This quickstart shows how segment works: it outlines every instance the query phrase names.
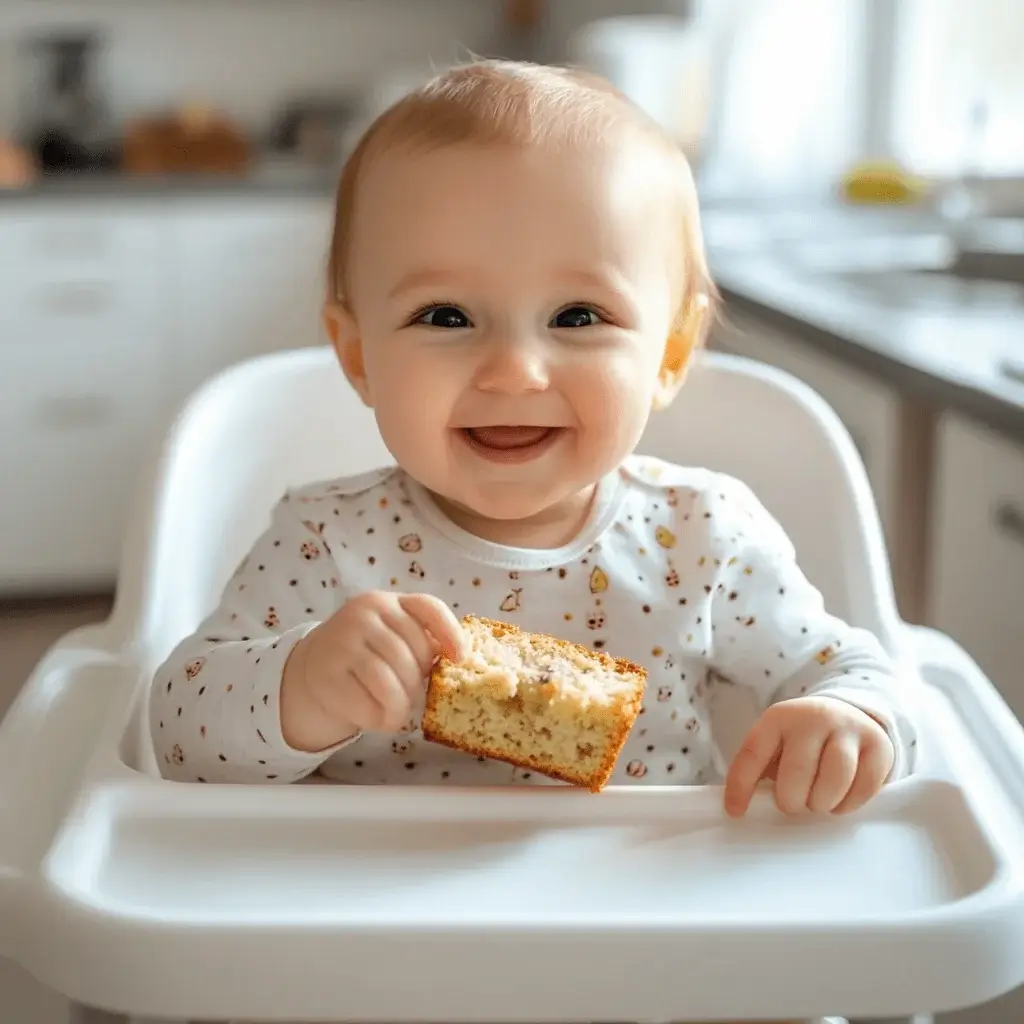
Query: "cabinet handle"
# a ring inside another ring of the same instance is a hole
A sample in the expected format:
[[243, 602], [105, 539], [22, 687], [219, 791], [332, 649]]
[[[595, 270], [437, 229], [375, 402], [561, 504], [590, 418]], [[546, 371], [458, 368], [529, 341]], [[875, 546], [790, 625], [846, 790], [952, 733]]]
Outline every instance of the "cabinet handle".
[[47, 288], [42, 296], [42, 303], [49, 312], [62, 316], [70, 316], [95, 315], [109, 305], [110, 291], [108, 284], [100, 282], [65, 282]]
[[1024, 545], [1024, 511], [1010, 502], [1003, 502], [996, 508], [995, 520], [998, 527], [1013, 540]]

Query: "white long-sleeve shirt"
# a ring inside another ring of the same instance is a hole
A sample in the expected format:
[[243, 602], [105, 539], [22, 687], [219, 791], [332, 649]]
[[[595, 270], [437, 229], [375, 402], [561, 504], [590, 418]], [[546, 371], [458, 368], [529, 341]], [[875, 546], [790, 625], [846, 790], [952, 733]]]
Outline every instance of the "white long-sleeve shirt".
[[646, 702], [615, 769], [612, 784], [694, 784], [720, 779], [723, 766], [711, 730], [709, 693], [717, 677], [752, 688], [762, 707], [786, 697], [815, 694], [846, 700], [882, 722], [897, 749], [892, 779], [911, 770], [917, 740], [905, 690], [876, 639], [826, 613], [820, 594], [797, 567], [793, 547], [781, 528], [744, 484], [721, 474], [634, 456], [600, 484], [588, 521], [575, 540], [558, 549], [520, 549], [495, 545], [466, 533], [447, 519], [423, 488], [396, 467], [287, 493], [273, 511], [272, 521], [226, 586], [219, 605], [194, 634], [180, 643], [154, 677], [150, 703], [151, 730], [163, 775], [181, 781], [256, 783], [296, 782], [317, 770], [330, 779], [353, 784], [553, 784], [536, 774], [425, 742], [415, 720], [399, 735], [369, 734], [315, 755], [290, 749], [280, 731], [279, 699], [283, 665], [296, 642], [350, 598], [367, 591], [428, 592], [445, 601], [457, 616], [472, 613], [555, 635], [637, 662], [649, 670]]

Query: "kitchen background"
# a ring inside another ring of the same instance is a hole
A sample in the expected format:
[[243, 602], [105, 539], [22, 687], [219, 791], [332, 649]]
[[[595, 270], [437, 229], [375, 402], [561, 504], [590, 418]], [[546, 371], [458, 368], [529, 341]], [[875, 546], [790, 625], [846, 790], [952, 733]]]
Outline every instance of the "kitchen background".
[[[904, 616], [949, 631], [980, 661], [1019, 716], [1024, 717], [1024, 683], [1015, 641], [1024, 623], [1024, 58], [1024, 5], [1014, 0], [392, 0], [0, 0], [0, 715], [48, 643], [71, 627], [106, 615], [133, 481], [185, 397], [213, 372], [260, 352], [318, 343], [321, 275], [336, 169], [355, 133], [381, 107], [432, 70], [473, 53], [583, 62], [608, 75], [660, 118], [695, 158], [713, 267], [727, 304], [711, 345], [771, 362], [807, 380], [838, 410], [862, 452], [882, 515]], [[0, 962], [0, 1022], [64, 1024], [67, 1005]], [[1019, 994], [958, 1016], [960, 1020], [1020, 1024], [1024, 1001]]]

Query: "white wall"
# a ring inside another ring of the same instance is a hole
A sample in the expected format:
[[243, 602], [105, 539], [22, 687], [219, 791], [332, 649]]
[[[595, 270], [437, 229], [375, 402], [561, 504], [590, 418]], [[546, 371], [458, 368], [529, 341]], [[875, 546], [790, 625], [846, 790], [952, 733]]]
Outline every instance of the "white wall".
[[[193, 99], [216, 104], [248, 127], [264, 128], [267, 118], [289, 95], [359, 89], [381, 71], [403, 65], [428, 66], [431, 61], [447, 62], [471, 52], [493, 53], [501, 43], [504, 0], [0, 0], [0, 136], [14, 128], [19, 103], [18, 40], [26, 34], [56, 26], [96, 26], [108, 32], [108, 46], [103, 65], [109, 80], [108, 96], [118, 120], [141, 111]], [[618, 14], [685, 10], [692, 0], [549, 0], [540, 57], [560, 60], [568, 34], [589, 18]]]
[[0, 0], [0, 135], [13, 128], [18, 104], [17, 40], [26, 33], [54, 26], [98, 26], [110, 33], [105, 63], [109, 81], [108, 95], [118, 119], [143, 110], [194, 98], [216, 104], [249, 126], [261, 127], [280, 102], [295, 93], [355, 89], [386, 67], [462, 56], [463, 48], [486, 52], [501, 38], [501, 0], [144, 0]]

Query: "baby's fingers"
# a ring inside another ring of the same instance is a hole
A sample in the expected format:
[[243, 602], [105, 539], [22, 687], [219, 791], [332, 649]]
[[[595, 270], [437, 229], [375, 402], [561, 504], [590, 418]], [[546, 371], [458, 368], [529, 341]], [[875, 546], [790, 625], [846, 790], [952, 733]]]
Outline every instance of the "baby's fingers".
[[847, 795], [857, 774], [859, 755], [859, 742], [856, 736], [846, 733], [836, 732], [828, 739], [821, 754], [818, 770], [807, 805], [813, 813], [828, 813], [834, 811]]
[[859, 809], [876, 795], [882, 788], [892, 768], [894, 760], [894, 751], [891, 741], [884, 734], [877, 739], [871, 738], [861, 741], [859, 758], [855, 777], [845, 797], [835, 809], [835, 814], [847, 814]]
[[775, 784], [775, 803], [781, 812], [792, 815], [803, 813], [809, 809], [809, 799], [818, 771], [824, 744], [828, 737], [814, 731], [799, 732], [795, 730], [785, 737]]
[[454, 662], [460, 662], [465, 654], [465, 637], [461, 624], [449, 607], [445, 603], [431, 595], [423, 594], [406, 594], [399, 597], [399, 604], [403, 610], [434, 638], [437, 644], [439, 654]]
[[733, 759], [726, 778], [724, 799], [726, 813], [735, 818], [746, 813], [758, 783], [765, 774], [782, 742], [782, 734], [771, 718], [762, 717], [749, 731], [739, 751]]
[[397, 732], [407, 723], [411, 712], [411, 698], [394, 670], [367, 648], [366, 656], [354, 666], [352, 673], [369, 702], [370, 715], [366, 721], [360, 723], [365, 730], [389, 732]]

